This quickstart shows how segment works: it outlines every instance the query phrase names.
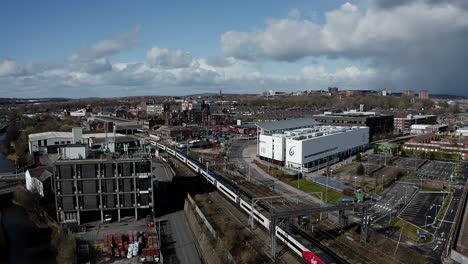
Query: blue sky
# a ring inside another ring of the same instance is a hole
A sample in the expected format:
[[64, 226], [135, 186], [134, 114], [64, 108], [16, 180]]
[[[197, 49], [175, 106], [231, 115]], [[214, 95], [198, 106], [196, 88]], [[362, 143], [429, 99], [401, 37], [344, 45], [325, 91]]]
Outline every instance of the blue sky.
[[330, 0], [324, 1], [172, 1], [58, 1], [28, 1], [20, 0], [4, 2], [0, 11], [0, 31], [8, 35], [8, 40], [0, 43], [0, 57], [8, 57], [24, 63], [37, 61], [58, 60], [78, 49], [81, 45], [94, 43], [120, 32], [128, 31], [137, 26], [141, 28], [142, 44], [116, 57], [117, 60], [140, 60], [144, 58], [146, 50], [155, 45], [186, 50], [197, 56], [207, 56], [219, 54], [219, 38], [225, 32], [231, 30], [249, 31], [261, 28], [268, 17], [285, 17], [292, 8], [307, 10], [303, 15], [312, 17], [318, 21], [323, 23], [323, 13], [340, 5], [343, 1]]
[[[271, 89], [288, 91], [293, 88], [299, 90], [324, 89], [328, 86], [338, 86], [348, 90], [361, 88], [402, 90], [407, 89], [428, 89], [434, 92], [460, 92], [460, 87], [468, 81], [458, 69], [465, 64], [459, 54], [460, 48], [467, 44], [467, 38], [460, 37], [460, 32], [466, 32], [468, 9], [462, 0], [449, 1], [443, 5], [427, 0], [390, 1], [384, 0], [340, 1], [336, 0], [306, 1], [44, 1], [19, 1], [2, 2], [0, 14], [0, 88], [8, 96], [63, 96], [82, 97], [99, 87], [97, 96], [141, 94], [178, 94], [219, 90], [258, 92]], [[432, 69], [439, 75], [421, 81], [429, 62], [441, 65], [449, 63], [455, 66]], [[441, 35], [450, 39], [443, 45], [427, 45], [428, 41], [435, 40]], [[451, 29], [446, 29], [455, 16], [460, 22]], [[208, 63], [213, 58], [224, 61], [223, 66]], [[424, 18], [438, 16], [435, 20]]]

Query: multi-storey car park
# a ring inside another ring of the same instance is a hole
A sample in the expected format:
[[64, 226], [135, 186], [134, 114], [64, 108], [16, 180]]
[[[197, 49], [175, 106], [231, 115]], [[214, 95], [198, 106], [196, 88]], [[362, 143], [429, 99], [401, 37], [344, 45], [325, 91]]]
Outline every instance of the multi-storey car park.
[[86, 221], [100, 219], [102, 223], [109, 216], [118, 221], [123, 216], [133, 215], [137, 218], [153, 212], [153, 198], [151, 158], [149, 154], [129, 155], [108, 154], [97, 157], [90, 157], [86, 153], [87, 146], [69, 146], [60, 151], [61, 156], [54, 164], [54, 175], [53, 180], [56, 200], [57, 218], [60, 223], [80, 224]]

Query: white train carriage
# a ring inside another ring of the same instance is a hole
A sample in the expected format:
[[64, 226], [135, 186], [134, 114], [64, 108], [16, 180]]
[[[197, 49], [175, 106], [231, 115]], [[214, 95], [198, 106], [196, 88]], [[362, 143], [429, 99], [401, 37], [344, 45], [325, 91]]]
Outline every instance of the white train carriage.
[[297, 254], [300, 256], [302, 256], [303, 251], [309, 251], [309, 250], [286, 232], [284, 230], [277, 226], [276, 229], [276, 237], [284, 243], [292, 250]]
[[181, 161], [185, 163], [187, 162], [185, 161], [187, 161], [185, 157], [178, 152], [176, 152], [176, 157]]
[[204, 170], [200, 169], [200, 171], [201, 175], [207, 179], [208, 179], [208, 175], [209, 176], [207, 172]]
[[[166, 151], [172, 155], [176, 157], [185, 163], [191, 168], [197, 172], [201, 173], [208, 181], [214, 185], [231, 200], [236, 203], [239, 202], [240, 207], [247, 213], [250, 214], [251, 212], [251, 205], [247, 202], [239, 198], [239, 196], [232, 191], [221, 183], [215, 180], [214, 176], [202, 169], [192, 162], [177, 152], [167, 147], [166, 146]], [[288, 246], [292, 251], [301, 256], [304, 251], [309, 251], [309, 250], [286, 232], [282, 229], [276, 225], [276, 230], [275, 234], [277, 238]], [[268, 230], [270, 229], [271, 221], [266, 217], [258, 211], [254, 209], [253, 211], [254, 217], [258, 222]]]
[[213, 178], [215, 177], [213, 177], [209, 174], [207, 174], [207, 180], [214, 185], [216, 185], [216, 180]]
[[187, 160], [186, 164], [197, 173], [199, 173], [201, 169], [194, 163], [188, 159]]
[[222, 192], [231, 200], [236, 203], [238, 198], [238, 195], [234, 193], [234, 192], [230, 190], [222, 184], [219, 181], [217, 184], [217, 188]]
[[157, 143], [157, 147], [162, 150], [166, 150], [166, 147], [163, 145], [159, 143]]
[[173, 156], [175, 156], [176, 152], [172, 149], [168, 147], [166, 147], [166, 152]]
[[[270, 225], [270, 220], [263, 215], [258, 211], [254, 209], [253, 211], [253, 215], [255, 219], [256, 220], [263, 226], [268, 230]], [[251, 208], [252, 208], [250, 204], [239, 198], [240, 202], [240, 206], [246, 213], [250, 215], [252, 212]]]

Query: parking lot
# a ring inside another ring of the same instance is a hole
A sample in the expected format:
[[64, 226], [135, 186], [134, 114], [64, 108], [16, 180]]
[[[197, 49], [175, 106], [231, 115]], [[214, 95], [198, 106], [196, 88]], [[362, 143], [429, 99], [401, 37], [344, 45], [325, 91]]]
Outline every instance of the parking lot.
[[443, 194], [439, 193], [418, 193], [416, 195], [402, 212], [400, 215], [401, 218], [422, 228], [431, 230], [430, 225], [435, 222], [435, 219], [441, 207], [443, 200]]
[[455, 166], [455, 164], [451, 162], [435, 161], [429, 161], [423, 165], [417, 172], [418, 176], [427, 178], [431, 179], [448, 180], [453, 173]]
[[394, 209], [407, 203], [413, 195], [419, 189], [415, 186], [401, 183], [397, 183], [391, 187], [384, 193], [382, 198], [372, 206], [370, 212], [374, 219], [378, 219], [385, 215], [391, 213]]
[[386, 164], [391, 164], [391, 161], [397, 159], [390, 154], [369, 154], [366, 158], [366, 164], [368, 160], [368, 163], [373, 164], [385, 165]]
[[402, 169], [407, 170], [413, 171], [416, 169], [414, 168], [419, 168], [425, 161], [425, 159], [422, 159], [418, 157], [408, 157], [406, 158], [401, 158], [396, 161], [395, 164], [396, 165]]

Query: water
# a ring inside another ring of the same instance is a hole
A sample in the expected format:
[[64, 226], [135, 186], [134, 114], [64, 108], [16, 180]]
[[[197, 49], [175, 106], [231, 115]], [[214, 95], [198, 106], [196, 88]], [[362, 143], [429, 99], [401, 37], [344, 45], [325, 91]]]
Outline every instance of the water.
[[[8, 160], [4, 154], [0, 153], [0, 173], [14, 173], [15, 169], [15, 166], [13, 161]], [[0, 146], [3, 146], [4, 142], [5, 134], [3, 133], [4, 134], [0, 134]]]

